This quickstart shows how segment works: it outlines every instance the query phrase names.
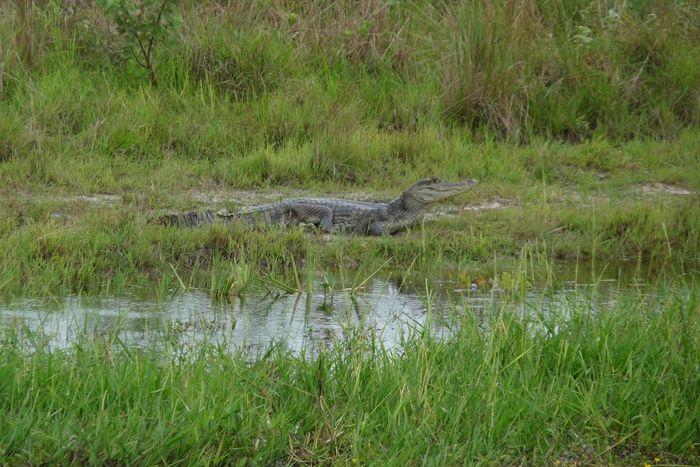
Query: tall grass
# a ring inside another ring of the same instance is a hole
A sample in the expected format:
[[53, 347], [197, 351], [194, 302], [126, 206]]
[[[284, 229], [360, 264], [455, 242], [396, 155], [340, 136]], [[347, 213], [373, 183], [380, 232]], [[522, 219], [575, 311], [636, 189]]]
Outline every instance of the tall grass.
[[523, 318], [508, 309], [478, 319], [470, 309], [463, 310], [457, 334], [448, 341], [437, 341], [424, 334], [407, 339], [401, 352], [386, 352], [375, 340], [359, 334], [310, 359], [297, 358], [278, 346], [252, 359], [240, 353], [227, 354], [225, 347], [201, 345], [187, 353], [167, 347], [137, 349], [124, 347], [116, 337], [85, 339], [66, 351], [51, 350], [41, 344], [41, 338], [5, 333], [0, 344], [0, 413], [0, 458], [9, 463], [123, 463], [156, 464], [177, 461], [199, 463], [468, 463], [697, 464], [699, 414], [697, 362], [700, 337], [697, 287], [684, 292], [666, 291], [652, 298], [636, 292], [621, 295], [614, 305], [595, 311], [587, 300], [574, 300], [570, 307], [534, 318]]
[[[574, 155], [572, 164], [581, 167], [588, 158], [549, 140], [584, 141], [615, 156], [601, 169], [643, 167], [666, 172], [663, 177], [692, 185], [697, 178], [697, 139], [699, 73], [698, 8], [689, 2], [630, 3], [586, 2], [387, 2], [370, 0], [361, 2], [182, 2], [182, 27], [155, 53], [159, 86], [152, 86], [141, 68], [113, 51], [119, 43], [110, 18], [92, 2], [4, 2], [0, 7], [0, 52], [3, 82], [0, 98], [0, 178], [3, 186], [56, 186], [85, 191], [114, 191], [125, 186], [142, 192], [145, 185], [214, 183], [241, 186], [332, 184], [399, 184], [428, 174], [521, 182], [529, 168], [511, 145], [495, 146], [491, 139], [531, 143], [551, 161], [562, 151]], [[621, 140], [662, 137], [671, 140], [664, 147], [688, 157], [666, 169], [656, 146], [631, 152], [614, 149]]]
[[[169, 153], [190, 157], [219, 157], [267, 146], [279, 149], [288, 144], [335, 137], [359, 130], [403, 131], [430, 128], [457, 128], [471, 138], [502, 138], [522, 143], [538, 137], [575, 141], [599, 137], [621, 140], [639, 137], [675, 137], [682, 128], [699, 123], [698, 92], [700, 86], [698, 28], [700, 12], [692, 2], [611, 2], [596, 0], [582, 2], [480, 1], [466, 3], [361, 1], [301, 2], [184, 2], [179, 9], [184, 21], [171, 42], [159, 47], [155, 57], [161, 82], [154, 88], [137, 64], [122, 59], [114, 50], [119, 40], [107, 15], [91, 2], [3, 2], [0, 29], [4, 76], [2, 126], [18, 122], [28, 138], [58, 154], [72, 145], [101, 153], [147, 157]], [[133, 146], [122, 140], [124, 132], [145, 143]], [[198, 143], [203, 139], [219, 142], [215, 149]]]
[[[674, 128], [697, 123], [697, 75], [683, 71], [691, 63], [692, 49], [683, 38], [685, 34], [695, 34], [697, 28], [686, 22], [687, 14], [698, 14], [697, 8], [679, 4], [662, 11], [654, 8], [660, 4], [626, 4], [606, 2], [482, 2], [476, 1], [447, 8], [448, 53], [443, 56], [443, 96], [447, 114], [470, 128], [484, 129], [521, 141], [537, 134], [577, 141], [595, 134], [616, 138], [627, 138], [647, 134], [670, 136]], [[671, 94], [664, 96], [657, 94], [661, 88], [672, 89]], [[680, 52], [672, 58], [664, 53], [670, 48]], [[438, 16], [435, 22], [440, 25], [444, 17]], [[665, 28], [675, 28], [674, 34]]]

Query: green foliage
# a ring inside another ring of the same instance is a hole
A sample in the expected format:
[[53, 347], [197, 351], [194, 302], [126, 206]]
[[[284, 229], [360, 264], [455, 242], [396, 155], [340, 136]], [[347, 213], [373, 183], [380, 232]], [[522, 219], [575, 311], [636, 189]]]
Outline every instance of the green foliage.
[[[279, 147], [289, 138], [319, 139], [331, 127], [339, 132], [372, 131], [458, 130], [471, 140], [500, 139], [521, 143], [546, 138], [575, 142], [601, 137], [613, 141], [652, 137], [673, 138], [700, 121], [700, 72], [695, 64], [700, 61], [700, 10], [691, 2], [614, 3], [594, 0], [575, 2], [548, 1], [515, 3], [507, 1], [439, 2], [417, 1], [315, 2], [230, 1], [176, 2], [169, 0], [100, 0], [98, 10], [90, 1], [70, 8], [51, 1], [52, 8], [17, 9], [12, 1], [1, 4], [0, 39], [5, 50], [23, 24], [32, 31], [22, 36], [31, 52], [33, 66], [27, 67], [5, 52], [4, 93], [10, 101], [22, 95], [26, 86], [50, 76], [58, 80], [62, 68], [69, 67], [87, 79], [60, 83], [80, 90], [88, 79], [98, 87], [99, 95], [82, 107], [95, 123], [101, 118], [95, 110], [109, 100], [137, 100], [139, 83], [132, 68], [110, 60], [114, 48], [137, 60], [159, 86], [152, 98], [161, 102], [174, 97], [187, 105], [187, 113], [200, 114], [215, 103], [224, 107], [227, 120], [214, 136], [226, 142], [230, 130], [246, 149], [270, 143]], [[242, 105], [227, 107], [228, 100]]]
[[228, 94], [235, 100], [246, 100], [270, 94], [294, 76], [296, 69], [292, 48], [273, 32], [249, 32], [243, 33], [221, 25], [205, 23], [199, 26], [196, 37], [190, 44], [189, 60], [192, 77], [199, 81], [210, 81], [220, 92]]
[[154, 56], [158, 47], [165, 42], [182, 20], [176, 10], [177, 0], [97, 0], [98, 3], [113, 20], [117, 28], [118, 33], [125, 38], [127, 43], [124, 52], [134, 59], [140, 66], [147, 70], [152, 85], [157, 85], [156, 68]]

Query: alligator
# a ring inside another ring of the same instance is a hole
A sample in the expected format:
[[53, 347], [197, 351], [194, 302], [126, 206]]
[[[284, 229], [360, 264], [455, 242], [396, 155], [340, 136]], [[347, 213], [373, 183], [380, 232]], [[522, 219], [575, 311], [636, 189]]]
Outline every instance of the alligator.
[[266, 224], [297, 225], [301, 223], [316, 225], [322, 233], [345, 233], [376, 236], [393, 234], [420, 223], [428, 207], [435, 203], [463, 193], [475, 184], [475, 179], [458, 182], [444, 182], [435, 178], [421, 180], [406, 189], [400, 196], [388, 203], [374, 203], [328, 198], [303, 198], [283, 200], [275, 203], [262, 205], [233, 213], [207, 210], [165, 215], [160, 218], [160, 223], [164, 225], [193, 227], [214, 222], [240, 222], [246, 225], [256, 226]]

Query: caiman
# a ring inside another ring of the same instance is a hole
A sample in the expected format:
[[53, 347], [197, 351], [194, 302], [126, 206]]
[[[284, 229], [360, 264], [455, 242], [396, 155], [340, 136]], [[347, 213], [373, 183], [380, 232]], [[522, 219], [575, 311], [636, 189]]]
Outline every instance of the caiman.
[[302, 223], [315, 225], [323, 233], [345, 233], [365, 235], [390, 235], [420, 223], [428, 207], [435, 203], [463, 193], [476, 183], [475, 179], [458, 182], [446, 182], [433, 178], [421, 180], [409, 187], [397, 198], [387, 203], [375, 203], [329, 198], [303, 198], [283, 200], [275, 203], [262, 205], [234, 213], [222, 212], [216, 213], [210, 210], [198, 211], [167, 215], [160, 218], [160, 224], [191, 227], [216, 222], [241, 222], [246, 225], [254, 226], [264, 224], [296, 225]]

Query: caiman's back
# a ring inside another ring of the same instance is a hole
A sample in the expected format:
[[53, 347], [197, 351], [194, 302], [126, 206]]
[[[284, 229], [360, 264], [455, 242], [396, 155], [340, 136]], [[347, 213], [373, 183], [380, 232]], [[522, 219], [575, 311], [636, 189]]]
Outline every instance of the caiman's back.
[[320, 224], [323, 230], [357, 233], [366, 233], [369, 226], [373, 221], [385, 220], [387, 216], [387, 204], [362, 202], [331, 198], [297, 198], [259, 206], [233, 214], [230, 218], [242, 220], [246, 225], [271, 224], [294, 225], [302, 222], [312, 224]]

